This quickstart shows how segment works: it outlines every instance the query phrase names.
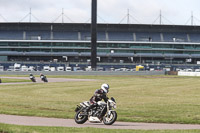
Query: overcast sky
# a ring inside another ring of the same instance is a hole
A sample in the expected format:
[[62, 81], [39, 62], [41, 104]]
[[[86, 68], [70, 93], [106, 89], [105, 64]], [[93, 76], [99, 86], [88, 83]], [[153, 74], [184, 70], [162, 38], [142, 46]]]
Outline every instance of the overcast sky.
[[[194, 16], [194, 25], [200, 25], [200, 0], [98, 0], [98, 23], [127, 23], [127, 16], [128, 8], [130, 13], [129, 18], [129, 23], [139, 24], [137, 23], [146, 24], [158, 24], [160, 23], [158, 18], [161, 10], [162, 16], [162, 24], [191, 25], [191, 17], [192, 11]], [[33, 15], [30, 20], [33, 22], [41, 21], [39, 22], [62, 22], [62, 17], [58, 17], [62, 14], [62, 7], [64, 10], [64, 22], [72, 22], [81, 23], [90, 22], [91, 15], [90, 10], [91, 12], [91, 0], [0, 0], [0, 22], [6, 22], [4, 21], [13, 22], [29, 22], [29, 17], [28, 15], [31, 9]]]

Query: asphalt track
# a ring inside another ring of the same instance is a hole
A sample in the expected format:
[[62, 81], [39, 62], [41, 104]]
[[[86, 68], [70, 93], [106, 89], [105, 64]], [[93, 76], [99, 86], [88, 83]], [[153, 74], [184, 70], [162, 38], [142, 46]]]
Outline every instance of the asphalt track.
[[98, 128], [115, 129], [133, 129], [152, 130], [164, 130], [162, 129], [171, 130], [180, 129], [184, 130], [189, 129], [200, 129], [200, 125], [182, 124], [166, 124], [148, 123], [140, 123], [122, 122], [116, 122], [112, 125], [107, 126], [102, 123], [91, 123], [87, 122], [84, 124], [76, 124], [73, 119], [67, 119], [49, 118], [36, 117], [24, 116], [5, 115], [1, 114], [3, 115], [0, 115], [0, 123], [12, 124], [17, 125], [36, 126], [41, 126], [60, 127], [75, 127], [79, 128], [88, 127]]
[[[87, 122], [84, 124], [76, 124], [73, 119], [68, 119], [48, 118], [38, 117], [22, 116], [8, 115], [0, 114], [0, 123], [11, 124], [17, 125], [36, 126], [43, 126], [62, 127], [75, 127], [79, 128], [84, 127], [103, 128], [110, 129], [126, 129], [153, 130], [161, 130], [165, 129], [169, 130], [182, 129], [186, 130], [187, 129], [200, 129], [200, 125], [184, 124], [171, 124], [151, 123], [142, 123], [122, 122], [115, 122], [113, 125], [107, 126], [102, 123], [91, 123]], [[73, 82], [80, 81], [94, 81], [91, 79], [75, 79], [57, 78], [48, 78], [48, 81], [51, 82], [70, 82], [75, 81]], [[29, 84], [33, 82], [25, 82], [23, 83], [1, 83], [0, 85], [15, 84]], [[2, 79], [4, 78], [23, 79], [30, 79], [27, 77], [2, 77]], [[36, 77], [37, 83], [42, 83], [41, 79]]]

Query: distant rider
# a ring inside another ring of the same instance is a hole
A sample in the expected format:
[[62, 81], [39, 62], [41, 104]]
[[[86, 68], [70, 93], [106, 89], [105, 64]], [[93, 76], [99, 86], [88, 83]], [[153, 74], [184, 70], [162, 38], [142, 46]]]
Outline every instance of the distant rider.
[[29, 75], [30, 79], [35, 78], [33, 74], [31, 72]]
[[40, 77], [43, 82], [48, 82], [47, 77], [43, 74], [41, 72]]
[[46, 78], [44, 74], [40, 73], [40, 77], [42, 81]]
[[36, 80], [33, 74], [31, 73], [30, 72], [29, 78], [30, 78], [32, 82], [36, 82]]
[[45, 78], [45, 75], [41, 73], [40, 72], [40, 77], [41, 79]]

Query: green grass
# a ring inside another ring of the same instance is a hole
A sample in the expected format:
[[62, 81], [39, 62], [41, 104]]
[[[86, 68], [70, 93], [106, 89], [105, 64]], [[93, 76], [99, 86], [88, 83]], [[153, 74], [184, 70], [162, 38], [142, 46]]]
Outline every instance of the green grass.
[[111, 86], [109, 96], [113, 96], [117, 101], [117, 105], [118, 121], [144, 122], [167, 123], [181, 123], [200, 124], [200, 85], [199, 78], [193, 77], [160, 76], [51, 76], [55, 77], [98, 79], [96, 81], [55, 83], [40, 84], [8, 85], [0, 86], [0, 114], [7, 114], [21, 115], [34, 116], [51, 117], [62, 118], [73, 118], [76, 105], [83, 101], [90, 99], [96, 89], [98, 89], [102, 83], [107, 83]]
[[9, 83], [22, 82], [30, 82], [30, 80], [20, 79], [11, 79], [7, 78], [3, 78], [1, 79], [2, 83]]
[[25, 126], [19, 126], [3, 124], [0, 124], [0, 133], [75, 133], [73, 132], [78, 133], [199, 133], [200, 131], [200, 130], [127, 130], [113, 129], [109, 129], [91, 128], [78, 128], [60, 127], [43, 127]]

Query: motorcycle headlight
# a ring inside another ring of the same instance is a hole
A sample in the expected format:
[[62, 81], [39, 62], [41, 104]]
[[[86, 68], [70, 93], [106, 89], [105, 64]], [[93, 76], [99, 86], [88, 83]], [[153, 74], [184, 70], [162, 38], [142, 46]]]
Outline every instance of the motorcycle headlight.
[[116, 109], [116, 104], [113, 102], [111, 102], [110, 105], [110, 107], [114, 107], [112, 108]]
[[113, 107], [114, 105], [114, 103], [112, 102], [110, 102], [110, 106]]

